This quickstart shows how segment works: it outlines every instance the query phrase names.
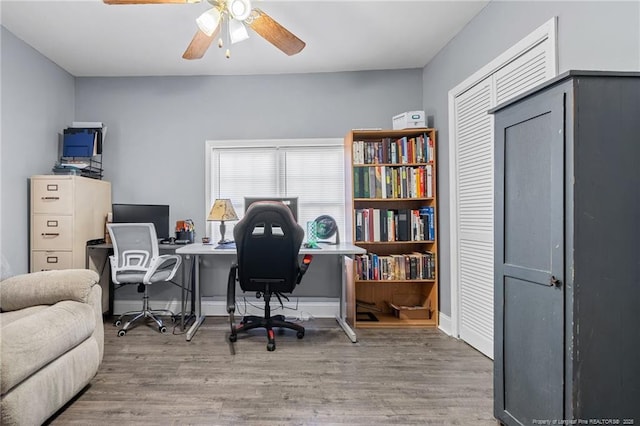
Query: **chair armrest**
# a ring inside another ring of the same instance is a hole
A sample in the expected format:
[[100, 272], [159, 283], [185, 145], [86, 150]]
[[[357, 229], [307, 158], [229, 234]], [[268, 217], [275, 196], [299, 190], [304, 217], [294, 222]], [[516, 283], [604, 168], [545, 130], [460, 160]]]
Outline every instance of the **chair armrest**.
[[296, 284], [299, 284], [311, 263], [313, 258], [313, 256], [309, 254], [305, 254], [303, 258], [302, 264], [300, 265], [297, 277]]
[[146, 285], [151, 283], [150, 279], [157, 271], [165, 269], [171, 269], [170, 275], [166, 278], [166, 282], [167, 281], [171, 280], [175, 275], [182, 262], [182, 257], [178, 255], [161, 255], [156, 258], [154, 263], [150, 267], [143, 280]]
[[84, 269], [41, 271], [12, 277], [0, 282], [0, 311], [12, 311], [22, 309], [26, 307], [41, 305], [51, 305], [64, 300], [72, 300], [88, 304], [91, 290], [93, 286], [98, 284], [99, 276], [95, 271]]
[[238, 265], [233, 263], [230, 269], [228, 278], [227, 297], [227, 312], [231, 313], [235, 312], [235, 300], [236, 280]]

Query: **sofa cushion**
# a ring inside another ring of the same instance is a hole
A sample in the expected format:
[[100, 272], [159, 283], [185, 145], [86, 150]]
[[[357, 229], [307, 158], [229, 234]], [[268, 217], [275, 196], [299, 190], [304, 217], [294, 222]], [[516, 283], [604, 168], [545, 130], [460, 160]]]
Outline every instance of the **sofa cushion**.
[[41, 368], [87, 339], [94, 331], [96, 324], [96, 317], [93, 308], [88, 304], [67, 300], [55, 304], [44, 309], [35, 309], [31, 315], [20, 318], [3, 325], [0, 331], [2, 342], [0, 350], [0, 375], [1, 391], [3, 395], [26, 378]]
[[98, 343], [95, 338], [89, 338], [62, 356], [56, 359], [3, 395], [0, 404], [0, 425], [7, 426], [40, 426], [84, 387], [89, 384], [99, 368], [100, 362]]
[[2, 312], [16, 310], [35, 305], [50, 305], [65, 300], [73, 300], [86, 303], [88, 299], [91, 289], [99, 280], [98, 274], [94, 271], [82, 269], [42, 271], [12, 277], [0, 282], [0, 308]]
[[26, 308], [14, 311], [4, 312], [0, 313], [0, 327], [4, 327], [12, 322], [16, 321], [22, 318], [32, 315], [37, 312], [48, 308], [50, 305], [37, 305]]

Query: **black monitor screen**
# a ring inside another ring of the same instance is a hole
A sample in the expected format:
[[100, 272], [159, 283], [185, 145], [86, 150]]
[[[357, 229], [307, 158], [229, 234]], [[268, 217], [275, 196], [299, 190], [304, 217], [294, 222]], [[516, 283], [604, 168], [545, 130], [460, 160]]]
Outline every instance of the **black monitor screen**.
[[154, 205], [132, 204], [112, 204], [113, 223], [153, 223], [155, 227], [158, 238], [162, 239], [169, 238], [169, 205]]
[[244, 203], [245, 213], [251, 204], [261, 201], [276, 201], [283, 202], [291, 211], [293, 216], [296, 221], [298, 220], [298, 197], [244, 197]]

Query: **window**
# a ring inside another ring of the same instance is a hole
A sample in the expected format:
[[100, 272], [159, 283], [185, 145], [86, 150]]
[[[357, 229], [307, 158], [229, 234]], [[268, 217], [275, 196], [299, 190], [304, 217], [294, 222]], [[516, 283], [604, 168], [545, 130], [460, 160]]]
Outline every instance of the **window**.
[[[332, 216], [338, 224], [339, 233], [343, 235], [345, 219], [344, 160], [343, 139], [301, 139], [292, 140], [207, 141], [206, 148], [207, 160], [206, 205], [208, 210], [216, 198], [230, 198], [240, 219], [244, 214], [244, 197], [298, 197], [298, 223], [306, 230], [306, 223], [324, 214]], [[220, 239], [218, 223], [208, 223], [208, 230], [214, 242]], [[232, 239], [234, 222], [226, 223], [225, 238]]]

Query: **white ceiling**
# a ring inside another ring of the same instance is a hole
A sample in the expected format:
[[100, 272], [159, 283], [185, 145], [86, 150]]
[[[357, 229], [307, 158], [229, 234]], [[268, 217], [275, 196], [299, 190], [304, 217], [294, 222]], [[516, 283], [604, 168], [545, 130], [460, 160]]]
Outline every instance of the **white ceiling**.
[[417, 68], [424, 67], [489, 1], [385, 1], [381, 0], [359, 1], [253, 0], [253, 6], [258, 7], [307, 43], [305, 49], [297, 55], [289, 57], [250, 30], [250, 39], [232, 46], [232, 57], [228, 60], [214, 42], [202, 60], [186, 61], [181, 56], [197, 29], [195, 19], [211, 6], [205, 0], [197, 4], [127, 5], [104, 5], [101, 0], [1, 0], [0, 18], [3, 26], [74, 76], [225, 75], [325, 72]]

